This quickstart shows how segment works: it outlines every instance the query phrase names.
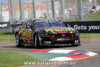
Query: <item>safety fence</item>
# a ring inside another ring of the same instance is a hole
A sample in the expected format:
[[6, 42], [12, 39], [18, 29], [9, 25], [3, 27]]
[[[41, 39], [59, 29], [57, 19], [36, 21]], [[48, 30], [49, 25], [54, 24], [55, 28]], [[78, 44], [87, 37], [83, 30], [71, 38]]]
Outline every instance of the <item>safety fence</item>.
[[[58, 18], [63, 18], [67, 21], [73, 21], [68, 19], [73, 18], [74, 18], [73, 22], [74, 21], [78, 20], [78, 10], [77, 5], [78, 7], [77, 2], [77, 0], [54, 0], [55, 6], [54, 4], [55, 12], [55, 17]], [[20, 20], [20, 7], [21, 9], [20, 4], [22, 4], [24, 12], [23, 15], [24, 13], [24, 19], [26, 20], [34, 17], [33, 12], [33, 3], [32, 5], [33, 1], [32, 3], [33, 0], [22, 0], [23, 4], [19, 2], [21, 1], [19, 0], [11, 0], [12, 2], [12, 8], [13, 16], [13, 20]], [[51, 18], [52, 18], [52, 11], [51, 0], [34, 0], [35, 2], [36, 18], [36, 19]], [[83, 13], [81, 14], [85, 15], [90, 13], [94, 5], [95, 5], [96, 9], [94, 10], [99, 11], [100, 11], [100, 0], [82, 0], [82, 11]], [[9, 9], [11, 9], [8, 4], [10, 0], [4, 0], [0, 1], [0, 21], [9, 21], [10, 18], [9, 13]], [[89, 18], [91, 17], [85, 16], [86, 20], [90, 20], [90, 21], [93, 19]], [[93, 20], [95, 20], [94, 18]]]

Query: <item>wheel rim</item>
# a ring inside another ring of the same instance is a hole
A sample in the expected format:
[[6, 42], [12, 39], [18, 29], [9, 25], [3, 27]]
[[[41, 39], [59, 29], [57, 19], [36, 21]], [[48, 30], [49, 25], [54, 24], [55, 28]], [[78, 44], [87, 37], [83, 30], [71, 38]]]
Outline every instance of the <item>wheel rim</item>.
[[37, 36], [35, 36], [35, 48], [37, 45]]
[[19, 40], [19, 36], [17, 34], [16, 36], [16, 46], [18, 46]]

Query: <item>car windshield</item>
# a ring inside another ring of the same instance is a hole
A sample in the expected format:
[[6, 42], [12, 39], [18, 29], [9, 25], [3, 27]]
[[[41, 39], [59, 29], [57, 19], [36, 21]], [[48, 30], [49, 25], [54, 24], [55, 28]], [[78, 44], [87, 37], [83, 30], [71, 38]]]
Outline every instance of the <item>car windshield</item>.
[[47, 28], [51, 27], [49, 23], [43, 22], [36, 22], [35, 25], [36, 28]]
[[63, 23], [59, 22], [58, 22], [49, 23], [53, 26], [56, 27], [65, 27], [67, 26]]

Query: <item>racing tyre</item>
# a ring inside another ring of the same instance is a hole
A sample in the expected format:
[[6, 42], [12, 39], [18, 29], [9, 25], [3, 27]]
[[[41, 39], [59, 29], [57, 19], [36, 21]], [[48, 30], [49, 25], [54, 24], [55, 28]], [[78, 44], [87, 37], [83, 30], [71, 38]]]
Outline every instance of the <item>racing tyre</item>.
[[23, 47], [24, 45], [23, 41], [21, 39], [20, 41], [20, 36], [18, 34], [15, 36], [16, 40], [16, 47]]
[[38, 35], [35, 35], [35, 47], [38, 48], [40, 47], [40, 43]]

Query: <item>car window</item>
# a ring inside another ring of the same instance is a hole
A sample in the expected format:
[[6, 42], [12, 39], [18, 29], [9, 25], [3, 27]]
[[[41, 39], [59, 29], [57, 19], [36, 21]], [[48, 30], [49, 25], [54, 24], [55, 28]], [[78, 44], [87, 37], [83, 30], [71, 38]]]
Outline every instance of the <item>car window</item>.
[[53, 23], [49, 23], [53, 26], [56, 27], [65, 27], [67, 26], [63, 23], [59, 22], [55, 22]]
[[36, 22], [35, 25], [36, 28], [48, 28], [52, 26], [48, 23], [44, 22]]
[[33, 25], [33, 21], [31, 20], [29, 20], [28, 23], [29, 25]]

